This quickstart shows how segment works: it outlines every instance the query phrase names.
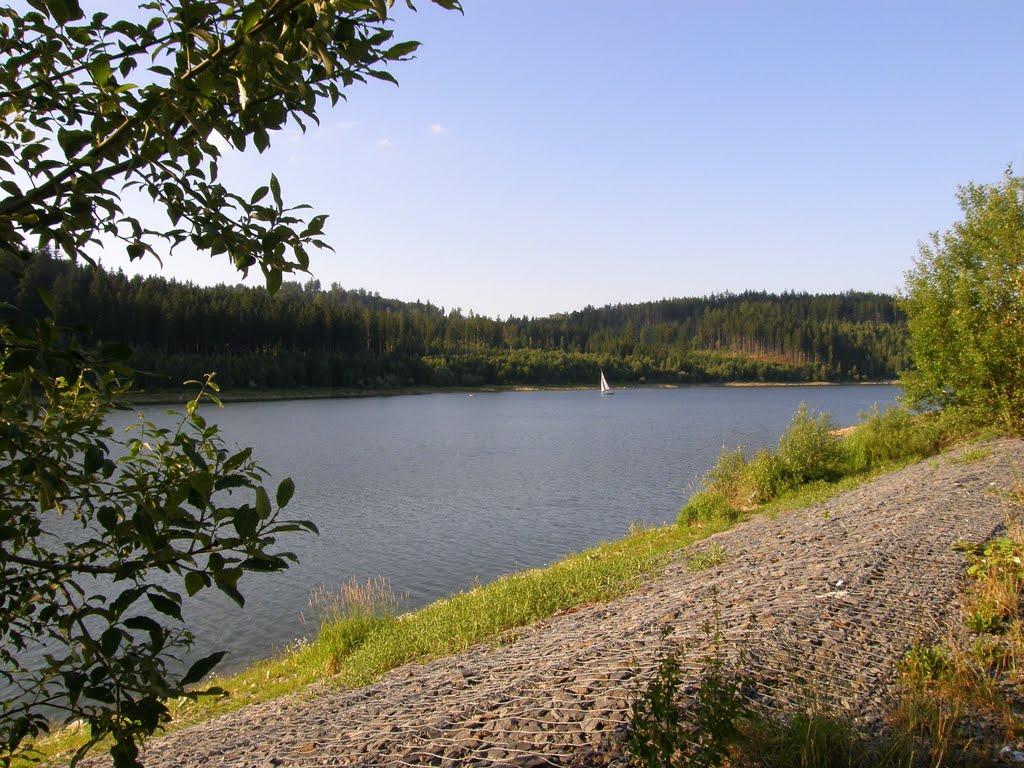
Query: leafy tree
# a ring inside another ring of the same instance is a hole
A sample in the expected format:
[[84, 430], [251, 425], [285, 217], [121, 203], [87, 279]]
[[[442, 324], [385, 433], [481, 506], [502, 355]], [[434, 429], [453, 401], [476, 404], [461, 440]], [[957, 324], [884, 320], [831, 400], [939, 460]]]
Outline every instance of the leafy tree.
[[[295, 558], [276, 544], [279, 534], [315, 527], [280, 517], [294, 490], [290, 479], [279, 484], [272, 500], [249, 448], [230, 452], [196, 410], [201, 397], [216, 397], [209, 378], [175, 430], [142, 423], [126, 439], [113, 435], [104, 420], [128, 386], [131, 372], [117, 362], [121, 349], [86, 349], [75, 330], [59, 324], [52, 295], [38, 294], [50, 315], [27, 317], [22, 306], [4, 305], [0, 330], [0, 685], [14, 694], [3, 696], [0, 763], [6, 764], [31, 738], [47, 731], [51, 714], [88, 722], [92, 739], [75, 758], [109, 735], [116, 766], [138, 765], [138, 741], [169, 719], [165, 699], [184, 694], [220, 660], [214, 653], [181, 672], [174, 660], [192, 639], [182, 621], [183, 596], [215, 587], [242, 604], [239, 580], [245, 572], [280, 570]], [[417, 42], [394, 42], [388, 15], [392, 0], [155, 0], [141, 4], [144, 20], [113, 19], [105, 12], [85, 18], [77, 0], [27, 0], [28, 12], [0, 5], [0, 265], [14, 282], [32, 268], [35, 249], [51, 248], [87, 262], [102, 239], [121, 241], [133, 259], [186, 243], [213, 255], [226, 254], [241, 272], [260, 267], [273, 294], [286, 273], [307, 268], [309, 247], [328, 247], [320, 238], [325, 217], [300, 218], [301, 206], [286, 206], [277, 177], [242, 196], [218, 182], [218, 136], [238, 148], [267, 149], [274, 131], [293, 121], [303, 128], [324, 102], [337, 103], [345, 86], [371, 78], [394, 80], [382, 66], [411, 57]], [[126, 188], [141, 191], [166, 211], [170, 222], [163, 228], [146, 225], [122, 207], [120, 192]], [[458, 8], [458, 0], [432, 0], [444, 8]]]
[[964, 218], [943, 234], [934, 233], [929, 244], [922, 244], [915, 266], [907, 275], [906, 291], [901, 303], [907, 315], [915, 369], [902, 378], [908, 397], [919, 405], [957, 406], [969, 409], [986, 421], [1014, 432], [1024, 431], [1024, 180], [1008, 168], [1001, 183], [988, 185], [971, 183], [959, 189], [957, 196]]

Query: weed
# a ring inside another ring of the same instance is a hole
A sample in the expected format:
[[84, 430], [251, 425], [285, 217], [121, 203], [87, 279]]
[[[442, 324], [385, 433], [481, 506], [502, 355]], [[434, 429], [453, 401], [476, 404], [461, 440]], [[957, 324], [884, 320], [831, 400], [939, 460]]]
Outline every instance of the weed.
[[734, 668], [727, 661], [717, 605], [713, 623], [706, 624], [703, 629], [710, 642], [711, 653], [702, 660], [700, 678], [689, 705], [683, 705], [684, 675], [680, 660], [684, 649], [673, 649], [660, 661], [654, 676], [633, 704], [629, 744], [629, 750], [635, 765], [645, 768], [665, 768], [681, 766], [704, 768], [723, 765], [741, 734], [741, 723], [754, 714], [744, 691], [752, 686], [750, 679], [742, 670], [743, 654]]
[[991, 449], [979, 448], [967, 449], [962, 451], [958, 454], [947, 458], [947, 463], [953, 465], [965, 465], [978, 462], [987, 458], [992, 454]]
[[727, 557], [727, 552], [722, 545], [715, 543], [705, 549], [692, 552], [687, 555], [686, 560], [688, 566], [691, 571], [700, 571], [709, 569], [723, 562]]
[[953, 667], [948, 650], [943, 645], [921, 645], [915, 644], [906, 653], [900, 665], [900, 669], [903, 674], [911, 675], [917, 680], [925, 682], [934, 682], [948, 680], [952, 677]]

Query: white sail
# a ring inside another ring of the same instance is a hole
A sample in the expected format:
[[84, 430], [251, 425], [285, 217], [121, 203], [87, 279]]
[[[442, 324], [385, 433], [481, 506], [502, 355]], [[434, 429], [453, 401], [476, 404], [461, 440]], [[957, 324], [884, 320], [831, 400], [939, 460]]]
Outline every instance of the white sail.
[[614, 394], [606, 379], [602, 370], [600, 374], [600, 390], [602, 394]]

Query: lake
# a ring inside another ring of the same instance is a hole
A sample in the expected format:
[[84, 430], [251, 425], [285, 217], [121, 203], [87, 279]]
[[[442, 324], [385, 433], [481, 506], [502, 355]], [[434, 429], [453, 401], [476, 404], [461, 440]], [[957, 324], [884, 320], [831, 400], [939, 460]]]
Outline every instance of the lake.
[[891, 404], [900, 392], [894, 385], [646, 388], [620, 390], [611, 398], [592, 391], [557, 391], [438, 394], [357, 399], [240, 403], [202, 410], [208, 420], [217, 422], [229, 447], [252, 445], [259, 463], [271, 473], [271, 496], [278, 480], [290, 475], [298, 487], [287, 516], [315, 521], [321, 536], [295, 534], [287, 543], [302, 562], [283, 574], [245, 576], [239, 585], [248, 600], [244, 611], [219, 594], [205, 591], [189, 603], [186, 615], [196, 634], [196, 657], [220, 648], [231, 651], [218, 670], [226, 673], [278, 651], [291, 641], [314, 631], [299, 619], [313, 587], [382, 576], [407, 597], [411, 609], [518, 569], [541, 566], [604, 541], [622, 538], [634, 523], [659, 524], [671, 521], [724, 448], [773, 446], [800, 404], [831, 413], [838, 425], [850, 424], [874, 403]]

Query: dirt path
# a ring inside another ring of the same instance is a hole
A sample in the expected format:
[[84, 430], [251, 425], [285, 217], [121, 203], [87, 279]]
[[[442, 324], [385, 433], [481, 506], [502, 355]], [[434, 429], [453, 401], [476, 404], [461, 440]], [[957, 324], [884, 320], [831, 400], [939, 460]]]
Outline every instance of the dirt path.
[[723, 546], [726, 559], [708, 570], [694, 572], [679, 561], [642, 590], [607, 604], [591, 606], [520, 630], [518, 641], [502, 646], [483, 645], [451, 658], [399, 668], [374, 685], [348, 692], [320, 692], [254, 706], [150, 743], [143, 760], [147, 766], [337, 766], [480, 765], [543, 766], [624, 764], [621, 742], [634, 692], [672, 642], [692, 645], [685, 660], [695, 680], [709, 641], [703, 628], [718, 613], [720, 635], [732, 650], [742, 644], [769, 706], [785, 708], [812, 691], [869, 718], [884, 710], [896, 664], [914, 641], [939, 631], [952, 616], [965, 568], [964, 556], [950, 550], [957, 541], [982, 542], [998, 532], [1011, 508], [1005, 497], [1016, 470], [1024, 473], [1024, 440], [1001, 440], [985, 445], [985, 458], [965, 462], [960, 451], [905, 469], [822, 504], [773, 519], [757, 518], [699, 544], [701, 549]]

